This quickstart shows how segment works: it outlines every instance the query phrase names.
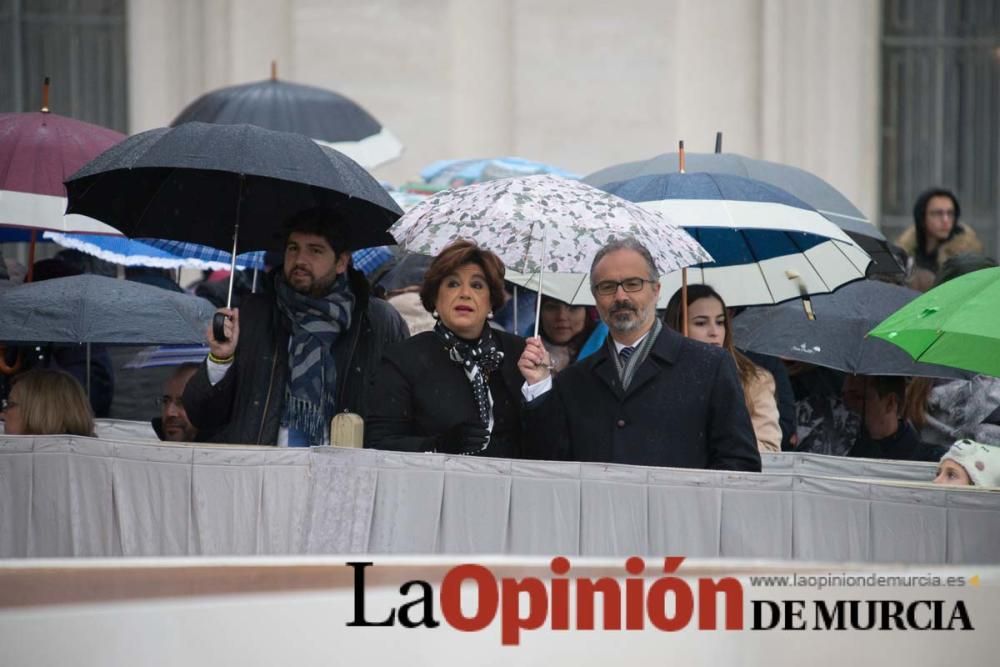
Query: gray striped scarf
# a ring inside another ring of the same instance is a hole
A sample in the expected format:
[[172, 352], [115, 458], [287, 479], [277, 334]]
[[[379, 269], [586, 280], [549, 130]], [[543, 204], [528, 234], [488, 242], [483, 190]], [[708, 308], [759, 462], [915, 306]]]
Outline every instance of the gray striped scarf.
[[623, 363], [618, 353], [612, 336], [607, 336], [607, 344], [609, 348], [609, 353], [616, 367], [623, 390], [627, 390], [637, 369], [646, 359], [662, 328], [662, 325], [659, 318], [654, 318], [653, 327], [632, 354], [627, 361]]
[[345, 273], [338, 276], [326, 297], [316, 298], [299, 293], [289, 286], [282, 273], [278, 272], [275, 282], [277, 308], [291, 321], [292, 331], [289, 365], [290, 373], [285, 399], [283, 422], [289, 429], [305, 432], [311, 445], [325, 442], [325, 433], [336, 410], [336, 368], [333, 351], [338, 335], [350, 327], [355, 300]]

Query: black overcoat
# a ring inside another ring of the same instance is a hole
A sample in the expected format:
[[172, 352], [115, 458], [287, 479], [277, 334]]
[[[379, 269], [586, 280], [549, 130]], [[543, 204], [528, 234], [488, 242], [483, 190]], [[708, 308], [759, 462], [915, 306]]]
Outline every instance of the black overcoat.
[[567, 368], [554, 379], [553, 389], [528, 404], [525, 416], [531, 446], [544, 459], [618, 463], [639, 465], [760, 471], [761, 463], [735, 362], [726, 350], [691, 340], [664, 326], [636, 373], [627, 391], [623, 391], [607, 343], [593, 355]]
[[[267, 445], [276, 444], [284, 409], [285, 391], [290, 373], [288, 353], [291, 325], [278, 308], [273, 291], [244, 296], [240, 308], [240, 334], [233, 365], [214, 387], [209, 381], [206, 363], [202, 363], [185, 388], [183, 400], [189, 420], [200, 431], [215, 431], [212, 441]], [[349, 268], [349, 280], [355, 296], [355, 305], [350, 327], [337, 338], [333, 351], [337, 372], [336, 409], [366, 416], [369, 402], [369, 390], [383, 349], [406, 338], [410, 332], [399, 313], [385, 301], [370, 297], [366, 280], [360, 272]]]
[[[451, 360], [446, 347], [438, 335], [431, 331], [418, 334], [386, 350], [372, 390], [369, 413], [365, 425], [365, 446], [371, 448], [417, 452], [434, 450], [434, 437], [454, 425], [480, 419], [471, 385], [461, 366]], [[520, 388], [524, 381], [517, 367], [517, 362], [524, 348], [524, 339], [495, 329], [493, 334], [504, 357], [501, 367], [489, 377], [488, 384], [493, 400], [494, 425], [489, 446], [481, 455], [498, 457], [519, 458], [525, 455], [522, 446], [522, 401]]]

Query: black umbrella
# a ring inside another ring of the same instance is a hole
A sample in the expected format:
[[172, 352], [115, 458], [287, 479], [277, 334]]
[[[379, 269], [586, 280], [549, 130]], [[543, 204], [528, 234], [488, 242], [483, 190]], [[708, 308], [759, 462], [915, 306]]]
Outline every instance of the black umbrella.
[[426, 255], [402, 251], [391, 267], [377, 280], [377, 284], [387, 291], [391, 291], [422, 284], [427, 270], [433, 261], [433, 257]]
[[750, 308], [735, 318], [733, 330], [735, 347], [762, 354], [796, 360], [853, 374], [964, 378], [970, 374], [948, 367], [914, 362], [905, 351], [882, 340], [865, 336], [868, 332], [887, 317], [921, 294], [908, 288], [871, 280], [862, 280], [847, 285], [832, 293], [811, 297], [815, 320], [808, 319], [800, 302], [796, 300], [777, 305]]
[[237, 253], [281, 249], [283, 222], [296, 213], [314, 207], [332, 208], [343, 222], [349, 250], [395, 243], [386, 230], [402, 213], [395, 201], [366, 170], [349, 158], [302, 135], [266, 130], [255, 126], [189, 123], [173, 128], [160, 128], [131, 136], [91, 161], [66, 182], [68, 197], [67, 213], [79, 213], [105, 222], [133, 238], [159, 238], [198, 243]]
[[226, 124], [250, 124], [277, 131], [298, 133], [323, 142], [348, 155], [367, 168], [372, 168], [398, 157], [403, 148], [399, 141], [368, 112], [349, 98], [329, 90], [273, 79], [218, 89], [201, 96], [185, 108], [170, 125], [174, 126], [193, 121]]

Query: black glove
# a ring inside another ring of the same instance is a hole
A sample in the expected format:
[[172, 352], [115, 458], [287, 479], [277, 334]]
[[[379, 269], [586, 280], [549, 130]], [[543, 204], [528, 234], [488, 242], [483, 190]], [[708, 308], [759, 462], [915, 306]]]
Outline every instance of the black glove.
[[479, 421], [458, 423], [452, 426], [434, 438], [434, 450], [441, 453], [454, 454], [472, 454], [480, 452], [485, 449], [489, 433]]

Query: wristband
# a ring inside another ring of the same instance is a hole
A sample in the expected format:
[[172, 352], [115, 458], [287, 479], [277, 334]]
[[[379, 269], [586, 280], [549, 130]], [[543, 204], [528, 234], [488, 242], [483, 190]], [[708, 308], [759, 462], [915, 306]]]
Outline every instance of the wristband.
[[234, 354], [226, 358], [220, 358], [216, 357], [213, 353], [209, 352], [208, 355], [208, 360], [214, 363], [222, 365], [227, 365], [231, 363], [234, 359]]

